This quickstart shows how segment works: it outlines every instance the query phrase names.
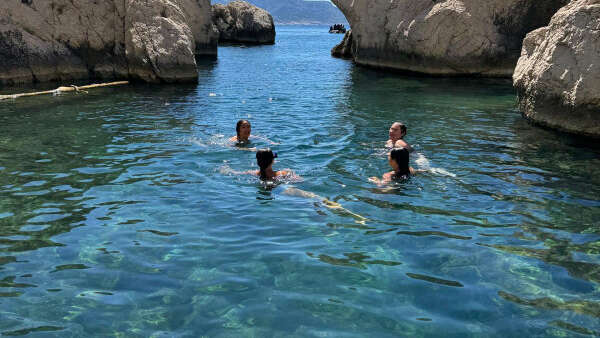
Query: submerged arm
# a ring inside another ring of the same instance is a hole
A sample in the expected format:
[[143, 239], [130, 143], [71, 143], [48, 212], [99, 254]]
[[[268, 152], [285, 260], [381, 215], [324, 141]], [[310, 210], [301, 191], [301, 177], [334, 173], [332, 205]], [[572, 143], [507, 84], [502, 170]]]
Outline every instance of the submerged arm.
[[377, 177], [371, 177], [370, 176], [369, 181], [379, 185], [384, 185], [382, 184], [388, 183], [392, 181], [393, 172], [388, 172], [383, 175], [381, 179]]
[[430, 170], [424, 169], [414, 169], [413, 167], [409, 167], [409, 168], [411, 175], [414, 175], [420, 173], [425, 173], [429, 171]]
[[293, 181], [298, 182], [303, 180], [302, 177], [294, 173], [292, 170], [288, 169], [284, 169], [284, 170], [277, 171], [276, 176], [281, 177], [285, 177]]
[[241, 171], [237, 171], [230, 167], [226, 165], [223, 166], [219, 168], [219, 173], [226, 175], [258, 175], [257, 171], [253, 170]]
[[262, 136], [255, 135], [251, 135], [251, 138], [260, 139], [265, 141], [272, 145], [278, 145], [281, 143], [274, 142], [267, 138]]

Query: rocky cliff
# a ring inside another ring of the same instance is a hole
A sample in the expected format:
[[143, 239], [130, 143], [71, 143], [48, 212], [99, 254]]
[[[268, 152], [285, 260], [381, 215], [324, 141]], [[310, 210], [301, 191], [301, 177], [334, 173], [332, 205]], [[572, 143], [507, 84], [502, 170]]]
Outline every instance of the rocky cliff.
[[569, 0], [434, 0], [430, 1], [414, 0], [332, 0], [342, 11], [348, 20], [352, 29], [352, 49], [353, 58], [358, 64], [437, 75], [501, 76], [510, 77], [520, 54], [523, 39], [527, 33], [537, 28], [548, 24], [550, 17]]
[[555, 14], [548, 27], [543, 27], [528, 34], [524, 42], [522, 53], [515, 70], [513, 80], [518, 92], [519, 106], [524, 115], [535, 122], [551, 127], [570, 132], [600, 138], [600, 0], [574, 0]]
[[211, 21], [211, 9], [209, 0], [21, 0], [1, 0], [0, 6], [0, 84], [12, 84], [94, 78], [105, 79], [121, 78], [138, 79], [150, 82], [188, 82], [197, 80], [195, 56], [203, 54], [216, 54], [217, 32]]
[[352, 30], [348, 30], [345, 34], [343, 39], [341, 43], [336, 46], [332, 49], [331, 54], [336, 57], [343, 58], [351, 59], [353, 56], [352, 46], [353, 44], [352, 34]]
[[226, 5], [220, 4], [215, 4], [212, 9], [213, 21], [219, 32], [219, 42], [237, 42], [259, 44], [271, 44], [275, 43], [275, 35], [276, 37], [275, 27], [272, 16], [265, 10], [250, 4], [244, 1], [234, 1]]

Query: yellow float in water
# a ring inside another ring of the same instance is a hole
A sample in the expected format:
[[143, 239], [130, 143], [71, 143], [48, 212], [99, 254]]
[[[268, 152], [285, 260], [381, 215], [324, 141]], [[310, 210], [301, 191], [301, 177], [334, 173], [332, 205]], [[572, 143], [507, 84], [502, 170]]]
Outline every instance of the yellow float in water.
[[6, 95], [0, 95], [0, 100], [15, 99], [20, 97], [39, 96], [37, 95], [57, 94], [69, 92], [81, 92], [88, 93], [84, 90], [89, 89], [113, 86], [126, 85], [130, 83], [127, 81], [116, 81], [118, 82], [103, 83], [97, 84], [93, 84], [82, 86], [77, 86], [73, 85], [69, 86], [62, 86], [52, 90], [43, 91], [39, 92], [25, 93]]

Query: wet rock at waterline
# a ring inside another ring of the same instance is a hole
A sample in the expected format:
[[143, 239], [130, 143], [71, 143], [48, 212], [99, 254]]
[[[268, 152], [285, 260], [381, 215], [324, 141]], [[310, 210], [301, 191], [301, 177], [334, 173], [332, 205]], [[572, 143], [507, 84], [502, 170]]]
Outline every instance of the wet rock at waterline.
[[178, 82], [197, 81], [196, 55], [209, 54], [216, 55], [217, 31], [211, 23], [210, 0], [109, 0], [101, 1], [85, 0], [76, 2], [65, 0], [39, 0], [28, 2], [17, 0], [5, 0], [0, 2], [0, 66], [0, 84], [12, 84], [94, 78], [106, 79], [119, 78], [129, 78], [152, 82]]
[[[210, 5], [204, 4], [204, 8], [194, 0], [179, 0], [176, 6], [173, 2], [162, 0], [130, 0], [127, 10], [125, 42], [127, 59], [131, 76], [149, 82], [191, 82], [197, 80], [197, 69], [195, 55], [205, 53], [207, 47], [215, 43], [210, 40], [216, 38], [216, 33], [211, 26], [207, 11]], [[195, 16], [204, 14], [204, 18]]]
[[219, 32], [219, 41], [224, 42], [235, 42], [259, 44], [273, 44], [275, 41], [275, 28], [273, 18], [266, 10], [259, 8], [244, 1], [234, 1], [226, 5], [220, 4], [215, 4], [212, 9], [213, 17], [213, 21]]
[[336, 57], [345, 58], [352, 58], [353, 55], [352, 50], [352, 31], [348, 30], [345, 34], [343, 39], [341, 43], [336, 46], [332, 49], [331, 54]]
[[529, 33], [525, 39], [522, 54], [516, 67], [513, 79], [518, 92], [520, 109], [526, 117], [537, 123], [569, 132], [600, 138], [600, 0], [574, 0], [558, 12], [552, 19], [549, 25]]
[[397, 1], [381, 0], [332, 0], [346, 16], [352, 29], [352, 57], [358, 64], [416, 72], [434, 75], [461, 75], [510, 77], [520, 54], [523, 39], [528, 32], [548, 24], [550, 17], [569, 0], [492, 0], [488, 1], [470, 0], [436, 0], [432, 1], [410, 0]]

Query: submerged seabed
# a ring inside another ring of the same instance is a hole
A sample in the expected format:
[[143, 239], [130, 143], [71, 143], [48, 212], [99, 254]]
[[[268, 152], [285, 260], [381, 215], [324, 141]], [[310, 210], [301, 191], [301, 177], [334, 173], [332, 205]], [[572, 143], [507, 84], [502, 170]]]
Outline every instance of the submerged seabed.
[[[86, 336], [317, 336], [391, 337], [395, 336], [496, 337], [587, 336], [600, 335], [600, 150], [580, 140], [528, 125], [515, 110], [515, 96], [509, 81], [412, 78], [363, 69], [329, 56], [329, 50], [340, 38], [319, 27], [281, 27], [275, 46], [221, 48], [218, 61], [202, 63], [199, 86], [137, 86], [95, 90], [88, 94], [24, 99], [0, 103], [0, 332], [5, 335]], [[229, 171], [254, 169], [254, 153], [227, 146], [237, 118], [250, 118], [254, 132], [282, 144], [271, 147], [279, 153], [277, 168], [293, 168], [305, 181], [266, 189], [252, 177], [231, 175]], [[403, 120], [409, 127], [407, 140], [417, 148], [412, 166], [432, 170], [403, 184], [379, 188], [366, 180], [388, 169], [383, 146], [391, 120]], [[345, 209], [330, 209], [318, 198], [304, 198], [284, 191], [292, 186], [340, 203]]]

